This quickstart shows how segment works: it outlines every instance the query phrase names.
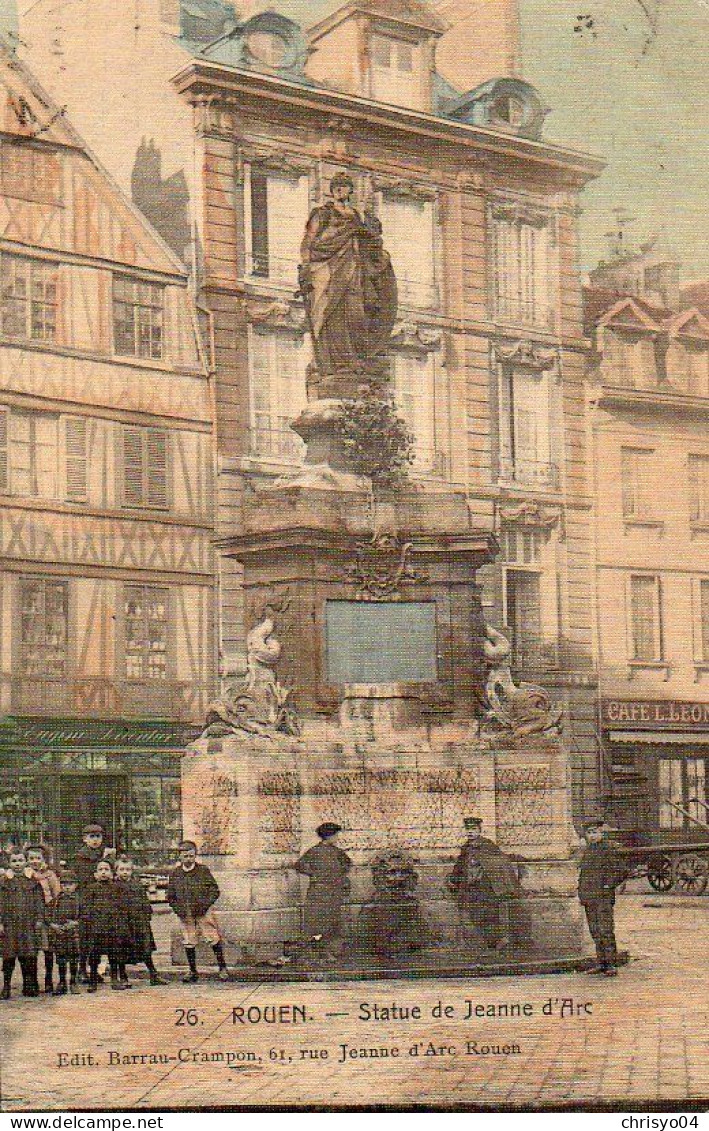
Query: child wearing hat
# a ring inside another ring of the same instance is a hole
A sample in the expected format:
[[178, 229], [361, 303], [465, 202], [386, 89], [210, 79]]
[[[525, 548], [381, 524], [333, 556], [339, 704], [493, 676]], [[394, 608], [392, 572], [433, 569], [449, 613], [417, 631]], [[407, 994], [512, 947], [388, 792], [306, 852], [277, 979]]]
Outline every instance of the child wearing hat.
[[15, 849], [10, 855], [5, 873], [0, 882], [0, 952], [3, 962], [3, 988], [1, 996], [6, 1000], [10, 998], [12, 977], [17, 959], [19, 960], [23, 981], [22, 996], [35, 997], [39, 994], [37, 975], [38, 933], [42, 932], [46, 924], [46, 907], [41, 887], [28, 868], [25, 853]]
[[180, 922], [184, 946], [190, 973], [182, 980], [187, 983], [196, 983], [199, 977], [196, 961], [196, 949], [198, 942], [202, 939], [211, 945], [218, 964], [220, 980], [227, 981], [230, 977], [223, 952], [223, 938], [213, 907], [220, 894], [220, 888], [208, 867], [196, 861], [197, 847], [193, 841], [185, 840], [179, 844], [180, 862], [170, 875], [167, 891], [167, 901]]
[[[57, 985], [53, 991], [55, 996], [69, 993], [74, 994], [79, 993], [77, 983], [80, 945], [79, 939], [80, 912], [77, 877], [75, 872], [63, 867], [59, 873], [60, 891], [49, 912], [49, 939], [56, 958], [59, 978]], [[71, 977], [67, 988], [67, 966]]]
[[[47, 863], [47, 849], [42, 845], [28, 845], [25, 850], [28, 868], [41, 887], [47, 909], [52, 906], [60, 891], [60, 882], [56, 873]], [[45, 993], [53, 993], [53, 980], [54, 954], [49, 935], [48, 926], [45, 922], [37, 942], [44, 955], [44, 985]]]
[[310, 878], [303, 910], [303, 932], [327, 958], [334, 959], [340, 954], [342, 947], [343, 921], [343, 904], [350, 891], [349, 871], [352, 865], [351, 859], [336, 841], [343, 827], [333, 822], [324, 822], [315, 830], [320, 842], [307, 850], [293, 866], [295, 871]]
[[129, 989], [125, 972], [125, 965], [129, 958], [131, 945], [130, 924], [130, 905], [124, 889], [113, 882], [113, 870], [109, 860], [102, 859], [97, 862], [93, 882], [85, 889], [81, 906], [82, 926], [82, 938], [86, 947], [89, 965], [89, 993], [96, 992], [98, 981], [98, 968], [102, 956], [106, 955], [109, 961], [112, 990]]
[[[94, 881], [96, 865], [104, 856], [104, 831], [102, 825], [95, 823], [89, 823], [82, 829], [82, 844], [75, 854], [74, 867], [77, 879], [77, 890], [80, 906], [83, 906], [84, 897], [87, 889]], [[89, 980], [88, 967], [88, 948], [83, 937], [83, 916], [80, 925], [80, 951], [79, 964], [80, 972], [84, 982], [88, 984]]]
[[151, 985], [156, 986], [168, 984], [158, 973], [153, 963], [153, 952], [157, 949], [151, 925], [153, 910], [146, 889], [134, 873], [133, 863], [127, 856], [122, 856], [117, 859], [115, 867], [115, 884], [124, 888], [126, 898], [130, 907], [131, 963], [144, 963], [148, 971]]
[[605, 823], [601, 818], [585, 822], [583, 828], [586, 845], [581, 858], [578, 881], [578, 897], [584, 909], [590, 933], [596, 950], [598, 964], [588, 972], [611, 977], [617, 975], [617, 949], [615, 936], [614, 909], [616, 888], [627, 876], [627, 871], [617, 851], [607, 842]]

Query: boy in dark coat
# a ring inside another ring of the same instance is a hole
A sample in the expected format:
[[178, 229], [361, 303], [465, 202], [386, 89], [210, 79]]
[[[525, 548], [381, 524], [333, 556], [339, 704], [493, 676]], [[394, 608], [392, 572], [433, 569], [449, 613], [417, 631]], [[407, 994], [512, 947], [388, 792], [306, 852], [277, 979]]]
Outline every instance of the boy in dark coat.
[[482, 836], [482, 818], [466, 817], [463, 822], [468, 838], [457, 859], [448, 880], [448, 886], [461, 910], [491, 949], [501, 949], [509, 943], [509, 901], [519, 895], [520, 889], [517, 874], [513, 863], [491, 839]]
[[202, 938], [211, 945], [218, 963], [220, 980], [229, 980], [229, 972], [224, 958], [223, 939], [213, 906], [220, 894], [220, 889], [210, 870], [206, 866], [196, 862], [197, 848], [194, 842], [185, 839], [179, 846], [180, 862], [170, 875], [167, 891], [167, 901], [180, 922], [184, 946], [190, 973], [182, 980], [187, 983], [195, 983], [199, 980], [196, 959], [196, 945]]
[[115, 884], [123, 887], [130, 907], [131, 963], [144, 963], [148, 969], [151, 985], [167, 985], [166, 981], [160, 977], [154, 965], [152, 956], [156, 946], [151, 924], [153, 910], [145, 888], [133, 874], [133, 862], [126, 857], [119, 857], [116, 863]]
[[[80, 910], [76, 874], [66, 869], [61, 869], [59, 875], [61, 890], [49, 911], [49, 937], [57, 962], [59, 977], [58, 983], [54, 991], [55, 996], [66, 994], [68, 989], [71, 994], [78, 993], [77, 981], [79, 958], [79, 938]], [[67, 965], [70, 973], [69, 988], [66, 981]]]
[[[104, 857], [104, 831], [101, 825], [94, 823], [85, 826], [82, 831], [82, 845], [75, 854], [74, 869], [77, 877], [79, 902], [82, 906], [86, 890], [94, 881], [96, 864]], [[85, 983], [89, 983], [88, 968], [88, 945], [83, 936], [83, 917], [80, 927], [80, 955], [79, 964], [82, 977]]]
[[98, 968], [101, 957], [105, 954], [109, 960], [112, 990], [129, 989], [125, 972], [125, 965], [130, 955], [131, 940], [130, 931], [130, 904], [124, 888], [114, 883], [111, 865], [107, 860], [100, 860], [96, 865], [94, 882], [85, 889], [81, 910], [83, 927], [82, 936], [87, 947], [89, 966], [89, 993], [96, 992], [98, 981]]
[[605, 839], [605, 823], [601, 820], [594, 820], [584, 824], [585, 849], [581, 858], [578, 882], [578, 897], [584, 908], [588, 925], [597, 953], [597, 965], [588, 972], [611, 977], [617, 975], [617, 950], [614, 929], [615, 888], [627, 877], [627, 871], [618, 853]]
[[316, 944], [327, 958], [337, 958], [342, 948], [342, 924], [343, 904], [350, 890], [349, 872], [352, 865], [350, 857], [336, 844], [338, 835], [342, 830], [341, 826], [332, 822], [325, 822], [315, 830], [320, 842], [307, 850], [293, 866], [297, 873], [310, 877], [304, 905], [304, 935]]
[[27, 861], [23, 852], [13, 851], [10, 856], [7, 869], [0, 883], [0, 951], [3, 961], [3, 982], [2, 999], [10, 999], [12, 977], [17, 959], [19, 959], [23, 980], [23, 996], [36, 997], [39, 993], [37, 972], [38, 935], [46, 926], [45, 905], [42, 889], [27, 868]]
[[[42, 845], [28, 845], [25, 849], [28, 867], [41, 887], [47, 909], [52, 906], [60, 891], [60, 884], [57, 874], [49, 865], [47, 861], [47, 849]], [[53, 993], [53, 977], [54, 955], [49, 936], [48, 925], [45, 925], [38, 943], [44, 957], [44, 985], [45, 993]]]

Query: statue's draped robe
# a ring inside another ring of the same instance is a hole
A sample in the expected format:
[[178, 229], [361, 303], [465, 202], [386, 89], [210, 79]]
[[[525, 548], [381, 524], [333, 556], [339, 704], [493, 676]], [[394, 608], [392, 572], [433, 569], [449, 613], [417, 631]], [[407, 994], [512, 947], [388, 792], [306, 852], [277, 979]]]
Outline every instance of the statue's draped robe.
[[301, 283], [317, 368], [321, 375], [347, 369], [382, 355], [387, 346], [396, 315], [397, 300], [396, 281], [389, 256], [383, 248], [381, 234], [373, 217], [365, 223], [358, 212], [349, 205], [339, 208], [329, 202], [311, 212], [301, 247]]

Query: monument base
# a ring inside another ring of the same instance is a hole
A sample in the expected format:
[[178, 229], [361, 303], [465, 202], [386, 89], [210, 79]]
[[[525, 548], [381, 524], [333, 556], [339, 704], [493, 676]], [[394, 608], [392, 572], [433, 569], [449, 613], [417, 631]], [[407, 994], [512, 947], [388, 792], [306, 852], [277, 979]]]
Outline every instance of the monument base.
[[[278, 962], [300, 970], [328, 969], [302, 936], [302, 906], [308, 882], [293, 870], [293, 864], [316, 840], [314, 829], [325, 820], [342, 825], [339, 843], [352, 859], [351, 888], [345, 909], [343, 949], [337, 967], [391, 967], [391, 960], [371, 954], [362, 938], [362, 909], [373, 901], [372, 863], [384, 853], [402, 849], [414, 860], [418, 880], [415, 892], [427, 936], [425, 949], [395, 960], [402, 969], [441, 969], [531, 962], [574, 961], [591, 952], [582, 910], [576, 898], [575, 834], [570, 820], [567, 757], [561, 739], [532, 734], [522, 739], [480, 735], [478, 724], [420, 722], [407, 689], [346, 689], [341, 722], [308, 720], [300, 737], [235, 735], [197, 740], [183, 758], [184, 834], [199, 844], [201, 857], [214, 873], [222, 892], [217, 911], [227, 940], [228, 959], [239, 966]], [[453, 899], [446, 883], [464, 840], [463, 817], [473, 814], [483, 818], [483, 832], [517, 863], [521, 896], [503, 903], [508, 925], [507, 954], [490, 951]]]

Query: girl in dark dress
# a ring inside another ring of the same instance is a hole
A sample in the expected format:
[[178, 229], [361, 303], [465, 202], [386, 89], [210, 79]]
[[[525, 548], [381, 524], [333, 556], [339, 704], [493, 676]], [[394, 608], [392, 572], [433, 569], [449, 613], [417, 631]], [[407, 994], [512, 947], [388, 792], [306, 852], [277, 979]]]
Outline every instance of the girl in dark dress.
[[108, 860], [100, 860], [96, 865], [94, 882], [85, 889], [82, 911], [83, 935], [86, 941], [89, 960], [89, 993], [96, 992], [98, 981], [98, 968], [102, 955], [106, 955], [109, 961], [112, 990], [121, 990], [129, 987], [124, 967], [130, 956], [131, 946], [130, 919], [130, 903], [124, 886], [113, 883], [113, 870]]
[[41, 886], [28, 871], [25, 854], [20, 851], [12, 851], [8, 864], [0, 883], [0, 952], [3, 962], [3, 982], [2, 999], [10, 999], [12, 977], [16, 962], [19, 958], [23, 979], [23, 996], [36, 997], [39, 993], [37, 974], [37, 958], [41, 934], [46, 927], [46, 907]]
[[152, 955], [156, 948], [151, 922], [153, 911], [145, 888], [133, 873], [133, 862], [125, 856], [117, 860], [114, 884], [122, 889], [130, 907], [130, 918], [131, 952], [128, 961], [135, 964], [144, 963], [148, 969], [151, 985], [167, 985], [166, 981], [162, 979], [155, 968]]

